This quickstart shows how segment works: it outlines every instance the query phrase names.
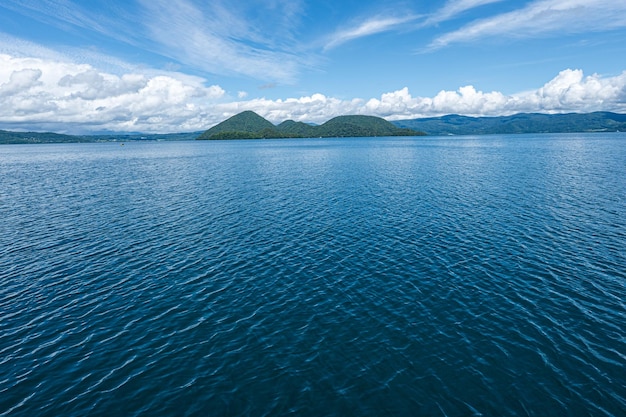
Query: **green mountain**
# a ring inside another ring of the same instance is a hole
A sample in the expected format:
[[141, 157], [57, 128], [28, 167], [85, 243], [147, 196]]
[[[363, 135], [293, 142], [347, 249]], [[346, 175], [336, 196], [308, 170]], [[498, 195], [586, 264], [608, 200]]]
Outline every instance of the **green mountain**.
[[271, 134], [276, 128], [273, 124], [257, 114], [251, 111], [244, 111], [224, 121], [202, 133], [197, 139], [233, 139], [256, 138], [263, 138], [264, 133]]
[[425, 134], [408, 128], [400, 128], [389, 122], [381, 118], [372, 116], [339, 116], [328, 121], [320, 126], [316, 127], [319, 136], [326, 137], [356, 136], [360, 137], [379, 136], [420, 136]]
[[310, 125], [292, 120], [285, 121], [276, 126], [252, 111], [244, 111], [205, 131], [197, 139], [201, 140], [212, 139], [247, 139], [270, 138], [295, 138], [318, 137], [358, 137], [381, 136], [417, 136], [424, 134], [407, 128], [400, 128], [381, 118], [370, 116], [363, 116], [357, 115], [336, 117], [319, 126]]
[[317, 126], [310, 125], [302, 122], [296, 122], [292, 120], [288, 120], [281, 123], [277, 126], [277, 129], [284, 134], [293, 136], [294, 137], [315, 137], [316, 129]]
[[626, 131], [626, 115], [607, 112], [596, 112], [584, 114], [573, 113], [565, 114], [555, 114], [523, 113], [510, 116], [492, 117], [471, 117], [456, 115], [450, 115], [433, 118], [425, 118], [409, 120], [401, 120], [393, 122], [396, 126], [406, 128], [421, 130], [430, 135], [470, 135], [493, 134], [538, 133], [561, 133]]

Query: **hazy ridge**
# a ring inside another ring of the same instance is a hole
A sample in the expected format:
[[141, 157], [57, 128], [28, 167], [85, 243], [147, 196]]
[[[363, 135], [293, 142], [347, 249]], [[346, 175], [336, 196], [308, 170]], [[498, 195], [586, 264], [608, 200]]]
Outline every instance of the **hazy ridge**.
[[472, 117], [457, 115], [449, 115], [438, 117], [395, 121], [394, 124], [400, 127], [422, 130], [428, 134], [437, 136], [446, 135], [514, 134], [529, 133], [571, 133], [594, 132], [626, 131], [626, 115], [607, 112], [557, 114], [522, 113], [509, 116], [489, 117]]

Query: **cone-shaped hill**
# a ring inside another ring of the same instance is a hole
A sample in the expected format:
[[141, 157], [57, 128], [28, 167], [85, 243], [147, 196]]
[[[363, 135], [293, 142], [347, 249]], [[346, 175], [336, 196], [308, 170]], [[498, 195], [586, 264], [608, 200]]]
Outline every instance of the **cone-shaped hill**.
[[338, 137], [400, 136], [421, 136], [425, 133], [405, 128], [400, 128], [389, 122], [379, 117], [358, 115], [350, 116], [341, 116], [334, 118], [319, 126], [315, 126], [291, 120], [285, 121], [276, 126], [252, 111], [244, 111], [224, 121], [202, 133], [197, 139], [203, 140], [210, 139], [249, 139], [272, 138]]

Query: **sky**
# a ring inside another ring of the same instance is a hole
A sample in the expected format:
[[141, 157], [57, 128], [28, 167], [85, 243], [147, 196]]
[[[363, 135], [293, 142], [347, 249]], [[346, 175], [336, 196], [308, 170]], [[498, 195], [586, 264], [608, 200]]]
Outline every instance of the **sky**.
[[82, 134], [112, 132], [172, 133], [202, 131], [241, 111], [252, 110], [276, 124], [288, 119], [320, 124], [338, 115], [363, 114], [398, 120], [457, 114], [472, 116], [498, 116], [525, 112], [558, 113], [604, 111], [626, 113], [626, 1], [620, 0], [341, 0], [1, 0], [0, 5], [0, 129]]

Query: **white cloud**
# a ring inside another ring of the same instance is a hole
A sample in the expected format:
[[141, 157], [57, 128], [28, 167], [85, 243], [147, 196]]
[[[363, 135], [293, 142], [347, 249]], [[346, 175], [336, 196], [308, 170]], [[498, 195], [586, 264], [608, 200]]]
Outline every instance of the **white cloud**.
[[563, 113], [573, 112], [611, 111], [622, 112], [626, 111], [626, 71], [617, 76], [604, 78], [596, 74], [584, 78], [582, 71], [568, 69], [561, 72], [542, 87], [534, 90], [511, 95], [505, 95], [499, 92], [487, 92], [478, 91], [472, 86], [461, 87], [456, 91], [442, 91], [432, 98], [412, 97], [406, 88], [392, 93], [384, 94], [380, 100], [372, 99], [366, 103], [370, 113], [391, 119], [415, 118], [451, 114], [460, 114], [474, 116], [489, 116], [506, 115], [523, 112]]
[[137, 16], [128, 3], [124, 8], [108, 2], [104, 5], [100, 5], [93, 2], [88, 2], [73, 0], [40, 0], [36, 1], [26, 0], [3, 0], [2, 7], [6, 8], [48, 26], [72, 33], [83, 32], [93, 32], [131, 44], [137, 42], [140, 37], [133, 31], [138, 27]]
[[[198, 106], [208, 106], [222, 98], [226, 92], [219, 86], [205, 86], [202, 79], [176, 74], [152, 75], [129, 73], [120, 76], [101, 72], [88, 65], [80, 65], [59, 61], [34, 58], [22, 58], [0, 54], [0, 124], [21, 128], [48, 127], [58, 131], [97, 130], [177, 131], [196, 126], [189, 126], [189, 120], [198, 119]], [[212, 123], [211, 119], [203, 123]]]
[[433, 97], [413, 97], [406, 87], [396, 91], [382, 94], [380, 98], [343, 100], [318, 94], [303, 97], [280, 100], [257, 99], [220, 104], [216, 106], [225, 118], [245, 110], [252, 110], [276, 123], [289, 119], [299, 121], [321, 123], [335, 116], [349, 114], [373, 115], [392, 120], [439, 116], [449, 114], [461, 114], [471, 116], [489, 116], [508, 115], [523, 112], [559, 113], [605, 111], [626, 112], [626, 71], [614, 77], [605, 77], [595, 74], [585, 77], [582, 71], [567, 69], [538, 89], [511, 95], [506, 95], [500, 92], [483, 92], [470, 85], [462, 87], [455, 91], [442, 90]]
[[[295, 55], [276, 46], [271, 39], [264, 38], [255, 32], [245, 17], [233, 13], [232, 8], [223, 6], [218, 2], [210, 3], [210, 9], [205, 9], [189, 1], [151, 0], [142, 0], [143, 9], [142, 20], [147, 29], [150, 42], [146, 47], [168, 57], [206, 71], [219, 74], [232, 74], [233, 72], [259, 79], [292, 82], [302, 60]], [[279, 29], [275, 27], [267, 33], [274, 33]]]
[[276, 123], [289, 119], [298, 121], [322, 123], [335, 116], [350, 114], [376, 115], [391, 120], [438, 116], [452, 113], [475, 116], [492, 116], [528, 112], [554, 113], [604, 111], [626, 112], [626, 71], [614, 76], [586, 75], [580, 70], [566, 69], [538, 89], [507, 95], [497, 91], [483, 92], [470, 85], [461, 87], [455, 91], [441, 91], [433, 97], [412, 96], [407, 87], [369, 99], [356, 98], [347, 100], [330, 97], [319, 93], [301, 97], [272, 100], [264, 98], [247, 99], [240, 91], [237, 101], [229, 101], [225, 91], [218, 85], [207, 86], [204, 79], [176, 73], [144, 74], [133, 72], [117, 75], [100, 71], [89, 65], [79, 65], [52, 59], [16, 57], [0, 53], [0, 129], [49, 130], [60, 132], [81, 133], [107, 130], [116, 131], [159, 132], [198, 131], [206, 129], [241, 111], [252, 110]]
[[[346, 29], [340, 30], [330, 35], [326, 41], [323, 49], [327, 51], [348, 42], [356, 39], [406, 27], [407, 23], [414, 22], [422, 16], [409, 13], [401, 17], [381, 15], [362, 21]], [[504, 0], [450, 0], [434, 13], [418, 24], [412, 29], [422, 27], [435, 25], [444, 21], [452, 19], [469, 10], [485, 5], [502, 1]]]
[[356, 39], [391, 30], [416, 18], [413, 16], [406, 16], [401, 18], [393, 17], [378, 17], [372, 18], [358, 24], [354, 27], [336, 32], [330, 36], [324, 47], [324, 50], [329, 50], [347, 42]]
[[619, 112], [626, 112], [626, 71], [615, 77], [604, 78], [596, 74], [584, 77], [583, 71], [569, 69], [560, 72], [556, 77], [537, 90], [519, 94], [515, 96], [516, 100], [535, 111], [546, 112], [556, 112], [565, 111], [584, 112], [600, 110], [611, 110]]
[[42, 74], [41, 70], [35, 69], [29, 69], [27, 68], [16, 71], [14, 71], [10, 74], [9, 81], [1, 85], [0, 86], [0, 95], [8, 96], [23, 91], [28, 90], [38, 84]]
[[[75, 0], [7, 0], [1, 6], [53, 28], [58, 29], [72, 35], [76, 33], [101, 36], [125, 48], [131, 47], [143, 55], [155, 54], [176, 61], [169, 66], [181, 64], [209, 73], [227, 75], [237, 74], [268, 81], [292, 82], [302, 66], [315, 59], [310, 53], [306, 56], [298, 54], [299, 44], [298, 38], [293, 34], [294, 24], [303, 12], [301, 4], [296, 0], [276, 0], [269, 2], [231, 2], [220, 0], [208, 2], [193, 0], [138, 0], [123, 7], [112, 2], [97, 4]], [[90, 55], [89, 50], [83, 50], [85, 54]]]
[[626, 2], [622, 1], [592, 0], [537, 0], [530, 3], [521, 9], [476, 21], [457, 30], [443, 35], [436, 39], [428, 46], [427, 50], [434, 50], [442, 48], [454, 43], [474, 41], [489, 37], [507, 36], [514, 38], [530, 37], [555, 33], [576, 33], [607, 30], [626, 27]]
[[433, 25], [451, 19], [464, 12], [484, 5], [504, 1], [502, 0], [450, 0], [440, 9], [434, 14], [429, 17], [423, 24], [424, 26]]
[[252, 110], [256, 112], [274, 123], [278, 123], [288, 119], [306, 122], [322, 123], [335, 116], [349, 114], [359, 114], [363, 112], [363, 99], [343, 100], [326, 96], [322, 94], [317, 93], [310, 96], [305, 96], [298, 98], [292, 98], [273, 100], [262, 98], [245, 101], [218, 104], [217, 109], [226, 117], [231, 116], [245, 110]]

